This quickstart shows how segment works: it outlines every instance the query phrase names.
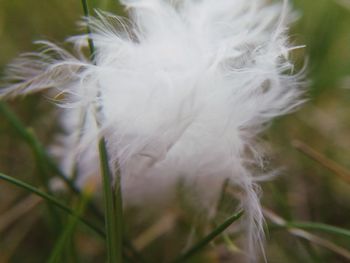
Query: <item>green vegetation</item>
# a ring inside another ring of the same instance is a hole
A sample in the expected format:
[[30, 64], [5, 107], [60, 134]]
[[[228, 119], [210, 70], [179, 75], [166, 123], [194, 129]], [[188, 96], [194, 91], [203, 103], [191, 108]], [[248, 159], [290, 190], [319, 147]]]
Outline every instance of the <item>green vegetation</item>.
[[[77, 190], [60, 170], [43, 147], [53, 142], [55, 133], [59, 128], [55, 121], [56, 113], [48, 102], [40, 94], [14, 100], [0, 106], [0, 263], [11, 263], [66, 262], [106, 262], [108, 256], [111, 262], [196, 262], [206, 263], [240, 262], [241, 253], [240, 244], [236, 243], [237, 232], [223, 232], [228, 226], [236, 224], [242, 213], [232, 214], [232, 203], [234, 199], [226, 187], [218, 207], [219, 213], [214, 223], [192, 214], [192, 209], [180, 202], [163, 213], [141, 215], [132, 208], [120, 214], [121, 196], [109, 190], [119, 189], [118, 180], [116, 186], [112, 185], [105, 156], [101, 155], [105, 170], [105, 204], [108, 212], [104, 223], [102, 196], [91, 198], [91, 189]], [[309, 100], [302, 109], [295, 113], [277, 120], [263, 136], [272, 144], [269, 154], [271, 167], [283, 167], [281, 175], [261, 185], [264, 193], [262, 198], [267, 226], [266, 253], [270, 263], [316, 262], [333, 263], [350, 262], [350, 107], [350, 0], [293, 0], [299, 17], [291, 29], [291, 42], [307, 46], [294, 52], [293, 56], [299, 68], [303, 67], [305, 54], [308, 58], [307, 74], [310, 81], [308, 96]], [[61, 43], [67, 36], [83, 32], [76, 25], [76, 21], [84, 14], [80, 0], [21, 1], [17, 0], [0, 0], [0, 77], [6, 64], [21, 52], [35, 50], [32, 40], [47, 39]], [[110, 0], [93, 0], [89, 5], [122, 14], [122, 9]], [[64, 178], [70, 190], [52, 193], [49, 186], [50, 180], [54, 176]], [[104, 225], [116, 235], [108, 236], [106, 246]], [[41, 199], [30, 199], [32, 194], [39, 195]], [[191, 246], [185, 247], [189, 239], [191, 233]], [[102, 142], [99, 150], [106, 152]]]

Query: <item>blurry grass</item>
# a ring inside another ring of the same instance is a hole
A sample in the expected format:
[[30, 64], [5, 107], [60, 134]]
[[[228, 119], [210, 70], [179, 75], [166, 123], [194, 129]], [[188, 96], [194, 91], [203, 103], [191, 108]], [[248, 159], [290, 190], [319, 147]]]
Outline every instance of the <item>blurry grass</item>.
[[[350, 187], [348, 183], [318, 162], [312, 160], [294, 148], [292, 142], [296, 140], [302, 141], [321, 155], [346, 170], [350, 170], [350, 107], [350, 9], [335, 0], [294, 0], [300, 16], [291, 32], [291, 40], [296, 44], [306, 44], [305, 50], [296, 52], [294, 56], [299, 65], [303, 64], [302, 56], [306, 53], [309, 58], [308, 77], [311, 81], [311, 87], [308, 93], [309, 101], [299, 112], [276, 121], [264, 136], [273, 143], [270, 162], [285, 168], [282, 175], [272, 182], [263, 184], [264, 191], [263, 204], [288, 222], [316, 222], [344, 229], [350, 229]], [[62, 42], [67, 36], [83, 32], [77, 29], [76, 21], [83, 15], [79, 0], [22, 1], [18, 0], [1, 0], [0, 5], [0, 76], [5, 65], [22, 51], [34, 50], [32, 40], [45, 39]], [[46, 261], [57, 240], [46, 233], [50, 228], [44, 207], [34, 206], [23, 220], [18, 220], [7, 226], [0, 234], [0, 263], [15, 262], [37, 263]], [[350, 248], [350, 240], [342, 235], [337, 235], [314, 231], [308, 236], [303, 232], [305, 241], [296, 238], [288, 229], [277, 231], [271, 229], [267, 238], [267, 254], [270, 263], [320, 262], [329, 263], [349, 262], [347, 258], [331, 251], [326, 246]], [[11, 125], [0, 115], [0, 171], [17, 177], [34, 185], [40, 185], [37, 176], [37, 168], [29, 147], [25, 145]], [[142, 251], [151, 262], [167, 262], [182, 249], [193, 227], [193, 222], [199, 221], [191, 213], [191, 208], [183, 214], [174, 209], [170, 209], [170, 213], [176, 214], [176, 222], [162, 234], [156, 236]], [[43, 145], [48, 145], [53, 139], [53, 135], [58, 128], [54, 122], [56, 112], [52, 111], [49, 103], [36, 95], [11, 102], [11, 106], [27, 126], [33, 130]], [[96, 237], [82, 228], [77, 228], [72, 238], [80, 254], [80, 262], [104, 262], [105, 258], [104, 244]], [[225, 242], [216, 242], [202, 253], [191, 259], [191, 262], [240, 262], [239, 253], [235, 253], [234, 244], [228, 250], [232, 234], [228, 233], [224, 235]], [[8, 186], [0, 180], [0, 220], [10, 208], [20, 206], [28, 192]], [[150, 216], [138, 220], [130, 210], [128, 220], [135, 228], [128, 231], [132, 238], [136, 238], [141, 231], [145, 233], [157, 218]], [[93, 0], [91, 5], [120, 12], [120, 8], [109, 0]], [[228, 216], [225, 209], [233, 200], [228, 198], [225, 205], [219, 207], [221, 217]], [[197, 226], [199, 236], [208, 232], [208, 226]], [[62, 198], [69, 201], [69, 205], [73, 204], [75, 199], [62, 194]], [[320, 244], [316, 246], [312, 240], [317, 240]], [[74, 221], [70, 221], [70, 226], [74, 227]], [[75, 262], [73, 258], [66, 262]], [[52, 177], [52, 171], [47, 174]], [[135, 259], [131, 262], [141, 262]]]
[[[86, 207], [87, 202], [91, 198], [92, 194], [87, 192], [82, 195], [82, 198], [75, 209], [73, 209], [76, 213], [73, 217], [69, 218], [69, 219], [64, 229], [59, 238], [58, 238], [54, 247], [47, 262], [50, 263], [59, 263], [63, 261], [67, 256], [73, 256], [73, 261], [79, 263], [78, 254], [75, 250], [76, 248], [74, 242], [72, 242], [72, 237], [74, 236], [74, 232]], [[63, 253], [68, 250], [68, 253]]]
[[239, 211], [228, 218], [225, 222], [221, 224], [215, 229], [202, 239], [196, 244], [193, 245], [193, 246], [183, 253], [179, 255], [180, 256], [174, 260], [173, 263], [188, 262], [194, 254], [198, 253], [200, 251], [207, 245], [216, 237], [222, 233], [224, 231], [236, 221], [241, 218], [241, 217], [244, 213], [244, 211]]
[[56, 206], [65, 212], [72, 216], [77, 217], [84, 224], [89, 228], [96, 232], [99, 235], [103, 237], [105, 236], [104, 232], [84, 218], [79, 217], [79, 214], [76, 213], [76, 211], [70, 208], [55, 197], [40, 190], [24, 182], [17, 179], [12, 176], [10, 176], [0, 173], [0, 179], [6, 181], [23, 189], [29, 192], [36, 194], [36, 195], [41, 197], [46, 201]]

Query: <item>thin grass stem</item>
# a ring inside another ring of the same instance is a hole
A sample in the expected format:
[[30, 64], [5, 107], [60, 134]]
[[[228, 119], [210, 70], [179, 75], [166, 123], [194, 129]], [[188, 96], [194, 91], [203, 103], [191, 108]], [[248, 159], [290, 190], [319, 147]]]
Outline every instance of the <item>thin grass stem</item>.
[[90, 195], [82, 195], [82, 199], [79, 203], [77, 207], [77, 208], [73, 210], [77, 213], [72, 217], [69, 220], [63, 232], [57, 241], [50, 255], [50, 257], [47, 262], [48, 263], [58, 263], [62, 262], [63, 252], [66, 247], [70, 245], [70, 241], [73, 235], [80, 218], [82, 215], [90, 198]]
[[287, 229], [289, 233], [300, 238], [307, 240], [313, 243], [326, 248], [348, 259], [349, 261], [350, 257], [350, 251], [344, 248], [339, 246], [331, 241], [320, 237], [310, 233], [300, 228], [289, 226], [287, 221], [272, 211], [265, 208], [264, 207], [263, 212], [266, 218], [267, 218], [272, 222], [275, 224], [268, 228], [272, 229], [275, 227], [281, 229]]
[[342, 228], [321, 223], [307, 222], [287, 222], [285, 227], [291, 228], [295, 228], [307, 230], [313, 230], [325, 232], [330, 234], [334, 234], [344, 236], [342, 237], [350, 238], [350, 230], [349, 230]]
[[[106, 239], [106, 234], [103, 229], [99, 228], [88, 220], [83, 217], [60, 201], [53, 196], [46, 193], [22, 181], [10, 176], [0, 173], [0, 179], [19, 187], [32, 193], [42, 198], [46, 201], [49, 202], [62, 210], [71, 216], [78, 218], [79, 222], [80, 222], [93, 231], [99, 236], [104, 239]], [[129, 241], [124, 239], [124, 242], [126, 247], [134, 257], [138, 258], [140, 257], [136, 257], [136, 251], [133, 250]], [[130, 257], [122, 251], [125, 259], [130, 261]]]
[[[75, 216], [77, 217], [76, 212], [54, 197], [26, 183], [13, 177], [0, 173], [0, 179], [4, 180], [10, 183], [28, 191], [39, 196], [45, 200], [46, 201], [54, 205], [70, 215]], [[84, 224], [89, 228], [95, 232], [100, 236], [104, 238], [105, 237], [105, 233], [101, 229], [82, 217], [78, 216], [80, 221]]]
[[[99, 150], [101, 170], [103, 183], [103, 187], [105, 207], [105, 224], [107, 239], [107, 243], [108, 263], [122, 263], [123, 261], [122, 247], [123, 239], [123, 217], [122, 213], [123, 209], [122, 204], [122, 196], [120, 180], [120, 175], [116, 173], [115, 180], [115, 186], [112, 185], [113, 177], [112, 172], [109, 165], [109, 161], [105, 138], [101, 137], [99, 144]], [[87, 25], [88, 40], [92, 61], [94, 61], [95, 48], [93, 41], [90, 37], [91, 31]], [[81, 0], [85, 17], [88, 19], [90, 15], [89, 12], [89, 8], [87, 0]], [[98, 104], [97, 111], [102, 111]], [[97, 119], [97, 124], [101, 121]]]
[[117, 189], [112, 186], [112, 180], [113, 182], [112, 174], [109, 167], [107, 150], [104, 138], [102, 138], [99, 143], [99, 149], [102, 175], [103, 179], [103, 186], [105, 205], [105, 222], [107, 242], [108, 263], [122, 263], [122, 242], [123, 234], [122, 227], [121, 202], [120, 185], [118, 184], [116, 185]]
[[[35, 159], [35, 161], [41, 183], [44, 188], [46, 192], [52, 194], [49, 184], [50, 179], [48, 170], [49, 170], [48, 164], [45, 160], [45, 156], [43, 153], [44, 151], [39, 142], [35, 137], [33, 130], [29, 128], [24, 128], [24, 127], [12, 111], [8, 109], [4, 103], [0, 103], [0, 111], [10, 123], [18, 132], [23, 139], [27, 142], [33, 152]], [[61, 232], [62, 224], [61, 219], [54, 207], [53, 208], [49, 202], [48, 205], [48, 209], [50, 216], [49, 222], [52, 227], [52, 231], [56, 236]]]
[[[91, 33], [90, 27], [88, 25], [86, 28], [88, 36], [88, 43], [90, 51], [93, 60], [94, 57], [95, 49], [93, 41], [90, 37]], [[87, 19], [90, 15], [89, 15], [90, 13], [89, 8], [87, 0], [81, 0], [81, 1], [83, 8], [84, 15]]]
[[215, 238], [221, 234], [224, 231], [233, 223], [239, 219], [244, 213], [245, 212], [241, 210], [230, 217], [224, 222], [215, 229], [191, 248], [182, 254], [176, 259], [172, 262], [175, 263], [185, 262], [188, 260], [194, 255], [201, 250]]
[[350, 184], [350, 171], [332, 160], [331, 160], [305, 143], [299, 140], [294, 140], [292, 144], [296, 149], [315, 161], [317, 162], [327, 169], [332, 172], [344, 181]]

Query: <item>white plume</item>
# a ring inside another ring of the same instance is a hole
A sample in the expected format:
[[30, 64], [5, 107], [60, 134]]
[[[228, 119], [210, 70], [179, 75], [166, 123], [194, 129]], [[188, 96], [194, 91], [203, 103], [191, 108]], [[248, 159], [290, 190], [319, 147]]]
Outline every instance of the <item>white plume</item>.
[[[87, 45], [86, 36], [72, 38], [79, 56], [73, 56], [51, 43], [43, 43], [47, 47], [40, 53], [34, 53], [18, 61], [9, 68], [9, 79], [15, 82], [1, 92], [3, 97], [16, 96], [49, 88], [59, 94], [64, 93], [61, 121], [66, 133], [61, 138], [62, 142], [59, 154], [66, 172], [71, 173], [76, 165], [79, 175], [78, 183], [82, 185], [90, 178], [99, 178], [99, 164], [96, 142], [101, 133], [106, 137], [111, 164], [120, 168], [125, 203], [151, 203], [158, 199], [170, 201], [179, 178], [190, 184], [201, 194], [202, 205], [212, 208], [219, 194], [222, 182], [228, 178], [231, 184], [241, 189], [241, 204], [245, 211], [248, 241], [251, 251], [263, 240], [263, 218], [259, 201], [256, 177], [248, 167], [252, 163], [256, 163], [259, 155], [254, 139], [272, 118], [288, 113], [301, 103], [300, 96], [302, 92], [298, 76], [293, 75], [293, 66], [287, 56], [294, 47], [287, 44], [286, 27], [291, 18], [287, 2], [271, 4], [263, 0], [123, 0], [131, 15], [131, 20], [126, 20], [108, 13], [97, 12], [97, 18], [87, 20], [92, 32], [90, 36], [95, 46], [94, 63], [84, 59], [80, 49]], [[101, 129], [96, 125], [95, 114], [96, 104], [101, 106]], [[246, 152], [254, 152], [254, 157]]]

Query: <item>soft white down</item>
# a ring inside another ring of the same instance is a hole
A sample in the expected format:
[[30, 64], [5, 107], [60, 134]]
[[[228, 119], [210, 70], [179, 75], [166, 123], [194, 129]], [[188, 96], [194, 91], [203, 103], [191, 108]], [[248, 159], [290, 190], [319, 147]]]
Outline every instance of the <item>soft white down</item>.
[[60, 121], [65, 132], [59, 136], [54, 152], [61, 160], [62, 169], [69, 175], [78, 170], [78, 182], [80, 186], [91, 180], [100, 181], [97, 139], [102, 135], [106, 137], [111, 166], [121, 172], [123, 196], [126, 204], [153, 204], [159, 200], [170, 202], [175, 194], [178, 181], [182, 180], [199, 195], [200, 205], [211, 210], [218, 198], [223, 181], [229, 179], [231, 184], [240, 189], [241, 206], [245, 211], [245, 217], [249, 249], [253, 251], [263, 238], [263, 220], [256, 181], [260, 177], [248, 167], [259, 165], [259, 150], [255, 138], [272, 118], [285, 114], [296, 108], [301, 102], [300, 78], [293, 73], [293, 65], [287, 57], [294, 47], [288, 44], [286, 32], [288, 23], [291, 19], [287, 1], [272, 4], [268, 1], [260, 0], [126, 0], [122, 2], [130, 13], [129, 21], [105, 12], [97, 12], [96, 18], [86, 20], [92, 31], [91, 37], [95, 47], [94, 60], [85, 59], [81, 50], [87, 46], [86, 35], [68, 39], [75, 44], [76, 56], [71, 54], [51, 43], [41, 42], [45, 46], [41, 52], [26, 54], [9, 67], [9, 78], [13, 83], [1, 92], [1, 96], [10, 97], [50, 89], [50, 94], [59, 101], [61, 108]]

